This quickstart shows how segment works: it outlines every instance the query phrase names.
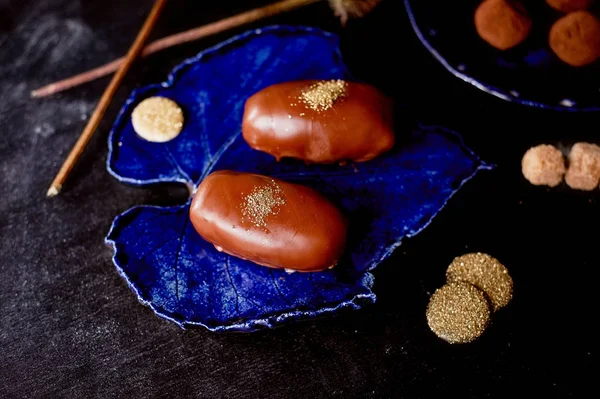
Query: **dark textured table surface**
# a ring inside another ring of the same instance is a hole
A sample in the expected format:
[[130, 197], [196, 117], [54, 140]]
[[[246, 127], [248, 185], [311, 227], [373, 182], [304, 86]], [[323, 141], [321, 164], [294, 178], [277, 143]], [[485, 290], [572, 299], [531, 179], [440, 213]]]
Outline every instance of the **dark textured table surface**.
[[[499, 168], [471, 180], [422, 234], [404, 243], [376, 273], [378, 302], [366, 309], [251, 334], [215, 334], [201, 329], [185, 331], [157, 317], [138, 301], [115, 270], [103, 240], [115, 215], [137, 204], [173, 204], [185, 201], [186, 191], [179, 186], [129, 187], [118, 182], [105, 171], [108, 131], [125, 97], [137, 86], [163, 80], [173, 65], [249, 26], [156, 54], [133, 67], [82, 159], [59, 197], [47, 200], [45, 192], [107, 84], [106, 78], [46, 99], [30, 100], [28, 92], [39, 86], [101, 64], [125, 53], [151, 6], [151, 1], [0, 0], [0, 239], [0, 398], [250, 398], [278, 398], [505, 397], [520, 394], [542, 397], [593, 397], [592, 369], [597, 371], [597, 333], [593, 326], [598, 313], [596, 269], [600, 263], [598, 194], [569, 191], [563, 187], [551, 190], [530, 186], [520, 175], [520, 159], [527, 147], [544, 142], [568, 146], [577, 140], [598, 141], [598, 114], [556, 113], [509, 104], [481, 92], [449, 75], [420, 45], [410, 28], [400, 1], [386, 0], [373, 14], [342, 29], [324, 3], [252, 25], [286, 23], [318, 26], [341, 33], [344, 56], [354, 74], [381, 87], [407, 106], [404, 117], [443, 125], [461, 132], [470, 146]], [[430, 294], [444, 282], [444, 270], [454, 257], [476, 249], [496, 256], [508, 267], [515, 281], [515, 300], [495, 317], [493, 325], [479, 341], [464, 346], [448, 345], [434, 336], [426, 326], [425, 310]], [[265, 1], [196, 1], [172, 0], [152, 36], [156, 38], [227, 16]]]

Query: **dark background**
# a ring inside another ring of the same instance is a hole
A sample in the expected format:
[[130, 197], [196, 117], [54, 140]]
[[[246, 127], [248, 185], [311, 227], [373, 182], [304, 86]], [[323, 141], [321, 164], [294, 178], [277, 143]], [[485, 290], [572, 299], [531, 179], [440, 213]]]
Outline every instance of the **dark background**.
[[[107, 62], [125, 53], [151, 7], [151, 1], [0, 0], [0, 343], [0, 398], [185, 398], [279, 398], [506, 397], [517, 394], [540, 397], [588, 397], [593, 395], [592, 369], [598, 370], [595, 322], [598, 315], [599, 218], [598, 193], [573, 192], [564, 186], [550, 190], [529, 185], [520, 175], [520, 159], [528, 147], [545, 142], [567, 147], [577, 140], [597, 141], [598, 114], [557, 113], [511, 104], [492, 97], [451, 76], [424, 49], [413, 34], [400, 1], [386, 0], [370, 16], [342, 28], [325, 3], [156, 54], [132, 68], [82, 159], [58, 198], [46, 199], [45, 192], [109, 81], [105, 78], [46, 99], [30, 100], [28, 92], [39, 86]], [[274, 23], [308, 24], [341, 33], [344, 56], [355, 75], [382, 88], [407, 107], [397, 116], [402, 120], [441, 124], [458, 131], [485, 160], [499, 165], [494, 172], [483, 172], [467, 184], [423, 233], [405, 242], [375, 274], [378, 303], [365, 309], [251, 334], [215, 334], [202, 329], [184, 331], [155, 315], [138, 301], [111, 264], [112, 251], [102, 243], [114, 217], [136, 204], [175, 204], [186, 200], [186, 190], [176, 186], [134, 188], [119, 183], [105, 171], [108, 131], [127, 95], [137, 86], [163, 80], [172, 67], [201, 50], [249, 28]], [[426, 326], [425, 310], [430, 294], [444, 283], [445, 268], [454, 257], [470, 251], [484, 251], [498, 258], [509, 268], [515, 282], [515, 300], [495, 316], [493, 324], [483, 337], [469, 345], [450, 345], [438, 339]], [[157, 38], [230, 15], [266, 1], [197, 1], [171, 0], [151, 37]]]

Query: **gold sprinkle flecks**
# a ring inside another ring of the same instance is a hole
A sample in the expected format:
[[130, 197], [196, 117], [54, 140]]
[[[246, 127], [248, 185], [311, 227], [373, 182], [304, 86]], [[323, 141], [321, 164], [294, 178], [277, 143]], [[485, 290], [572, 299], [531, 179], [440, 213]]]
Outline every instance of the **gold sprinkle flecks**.
[[184, 118], [182, 109], [172, 100], [162, 97], [151, 97], [144, 100], [136, 106], [132, 113], [131, 119], [134, 129], [139, 136], [148, 141], [155, 142], [166, 142], [175, 138], [181, 131], [183, 126]]
[[458, 282], [448, 284], [437, 290], [432, 296], [427, 308], [426, 315], [429, 327], [440, 338], [452, 344], [472, 342], [484, 332], [489, 323], [490, 317], [489, 305], [483, 292], [477, 288], [467, 283]]
[[312, 84], [304, 91], [300, 95], [299, 99], [306, 107], [318, 112], [327, 110], [332, 108], [335, 102], [342, 98], [346, 95], [348, 84], [342, 80], [329, 80], [327, 81], [322, 81]]
[[247, 195], [243, 198], [242, 209], [243, 220], [251, 222], [254, 226], [263, 228], [267, 226], [266, 218], [272, 215], [277, 215], [279, 212], [279, 207], [285, 204], [285, 200], [283, 196], [283, 191], [275, 181], [271, 180], [270, 184], [266, 185], [256, 186], [251, 193]]
[[511, 301], [513, 293], [513, 281], [506, 268], [498, 260], [487, 254], [481, 253], [471, 253], [455, 258], [447, 270], [446, 275], [447, 282], [467, 282], [484, 291], [490, 300], [493, 310], [495, 311], [505, 306]]

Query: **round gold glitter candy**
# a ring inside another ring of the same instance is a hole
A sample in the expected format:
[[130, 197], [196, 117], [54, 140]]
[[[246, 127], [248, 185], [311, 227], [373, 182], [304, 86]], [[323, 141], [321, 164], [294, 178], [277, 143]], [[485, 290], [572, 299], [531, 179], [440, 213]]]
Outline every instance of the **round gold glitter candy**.
[[459, 257], [455, 258], [447, 270], [446, 275], [447, 282], [466, 282], [471, 284], [483, 291], [489, 297], [494, 312], [507, 305], [512, 298], [513, 292], [513, 281], [506, 268], [498, 260], [487, 254], [481, 253], [470, 253]]
[[132, 124], [134, 129], [139, 136], [148, 141], [161, 143], [170, 141], [179, 135], [183, 127], [184, 118], [182, 109], [172, 100], [162, 97], [151, 97], [144, 100], [133, 110], [131, 118]]
[[437, 290], [431, 297], [427, 308], [426, 315], [429, 327], [440, 338], [452, 344], [459, 343], [469, 343], [476, 339], [485, 331], [490, 319], [490, 311], [488, 302], [483, 292], [477, 288], [467, 283], [458, 282], [448, 284]]

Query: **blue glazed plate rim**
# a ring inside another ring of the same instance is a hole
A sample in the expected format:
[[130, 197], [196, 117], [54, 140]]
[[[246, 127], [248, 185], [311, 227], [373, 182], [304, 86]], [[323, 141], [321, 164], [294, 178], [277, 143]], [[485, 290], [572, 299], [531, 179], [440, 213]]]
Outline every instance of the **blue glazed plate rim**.
[[[406, 238], [412, 238], [430, 225], [433, 220], [447, 205], [457, 192], [481, 170], [493, 169], [494, 165], [485, 163], [472, 149], [465, 145], [463, 137], [454, 131], [439, 125], [425, 125], [418, 123], [417, 129], [432, 131], [447, 135], [456, 142], [458, 146], [478, 164], [471, 174], [460, 180], [439, 208], [419, 229], [407, 232], [404, 237], [388, 247], [378, 260], [369, 266], [361, 277], [361, 282], [368, 292], [359, 294], [334, 306], [324, 307], [314, 310], [296, 309], [288, 312], [276, 313], [255, 319], [235, 320], [229, 323], [214, 325], [208, 325], [199, 321], [184, 321], [175, 319], [164, 312], [150, 300], [144, 296], [129, 278], [121, 266], [119, 261], [120, 251], [111, 237], [122, 219], [141, 208], [168, 209], [184, 209], [189, 207], [191, 198], [184, 204], [166, 207], [151, 205], [141, 205], [135, 206], [116, 216], [105, 239], [105, 243], [113, 249], [112, 260], [119, 274], [135, 294], [139, 302], [147, 306], [159, 317], [170, 321], [183, 328], [200, 326], [214, 332], [227, 331], [254, 331], [265, 328], [272, 328], [282, 325], [285, 321], [304, 320], [335, 313], [342, 309], [352, 309], [357, 310], [368, 304], [376, 302], [376, 295], [372, 290], [375, 278], [371, 272], [380, 264], [390, 257]], [[335, 52], [342, 62], [340, 64], [346, 74], [351, 76], [343, 59], [339, 45], [339, 38], [336, 34], [307, 26], [273, 25], [244, 32], [205, 50], [175, 66], [164, 82], [145, 86], [135, 89], [125, 102], [109, 134], [108, 143], [107, 171], [120, 182], [140, 186], [161, 183], [184, 183], [193, 192], [192, 182], [185, 179], [171, 177], [142, 180], [123, 177], [112, 168], [111, 163], [114, 154], [115, 136], [123, 123], [127, 123], [131, 105], [150, 91], [174, 86], [189, 66], [204, 60], [204, 57], [221, 50], [232, 43], [263, 33], [281, 31], [289, 33], [302, 32], [317, 34], [328, 38], [335, 43]]]
[[595, 106], [580, 108], [576, 106], [570, 107], [558, 105], [550, 105], [535, 101], [528, 100], [515, 97], [510, 94], [510, 90], [506, 90], [480, 81], [466, 74], [461, 72], [452, 66], [434, 47], [427, 39], [419, 27], [411, 6], [411, 0], [404, 0], [405, 8], [412, 27], [417, 37], [424, 46], [436, 59], [444, 68], [460, 79], [485, 92], [506, 101], [533, 107], [558, 111], [575, 112], [591, 112], [600, 111], [600, 106]]

